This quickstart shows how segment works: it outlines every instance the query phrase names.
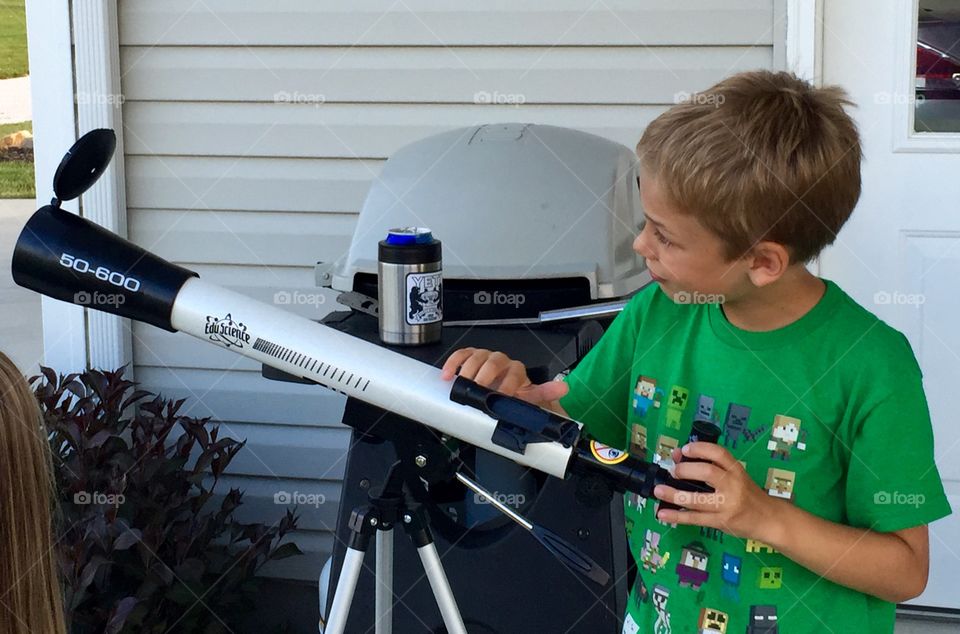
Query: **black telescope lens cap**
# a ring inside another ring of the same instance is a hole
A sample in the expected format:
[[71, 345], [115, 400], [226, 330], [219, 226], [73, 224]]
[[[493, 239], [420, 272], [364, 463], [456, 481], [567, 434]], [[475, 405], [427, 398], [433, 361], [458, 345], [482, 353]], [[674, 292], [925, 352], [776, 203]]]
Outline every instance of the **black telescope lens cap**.
[[116, 147], [116, 136], [113, 130], [100, 128], [89, 131], [76, 141], [61, 161], [55, 173], [53, 185], [56, 196], [61, 201], [70, 200], [78, 197], [93, 185], [99, 178], [110, 162]]

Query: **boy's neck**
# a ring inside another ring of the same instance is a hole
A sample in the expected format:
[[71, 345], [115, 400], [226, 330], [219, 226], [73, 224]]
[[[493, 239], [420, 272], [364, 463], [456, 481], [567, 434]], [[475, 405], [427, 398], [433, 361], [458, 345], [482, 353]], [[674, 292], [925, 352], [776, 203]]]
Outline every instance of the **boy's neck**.
[[826, 285], [821, 279], [809, 272], [805, 266], [797, 264], [776, 281], [763, 287], [755, 287], [748, 293], [722, 304], [721, 308], [726, 318], [733, 325], [746, 331], [769, 331], [784, 327], [798, 320], [813, 308], [823, 296], [826, 290]]

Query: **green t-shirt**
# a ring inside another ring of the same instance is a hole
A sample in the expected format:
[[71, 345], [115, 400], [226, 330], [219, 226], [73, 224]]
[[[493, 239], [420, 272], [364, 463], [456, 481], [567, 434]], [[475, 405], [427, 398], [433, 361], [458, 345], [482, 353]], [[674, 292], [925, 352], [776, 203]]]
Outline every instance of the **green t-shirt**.
[[[792, 500], [797, 506], [830, 521], [884, 532], [922, 525], [951, 513], [934, 461], [932, 429], [918, 365], [906, 337], [857, 304], [833, 282], [825, 279], [826, 292], [816, 306], [794, 323], [771, 332], [749, 332], [729, 324], [718, 304], [676, 304], [655, 283], [634, 296], [598, 343], [566, 378], [571, 389], [559, 404], [597, 440], [669, 467], [670, 448], [686, 444], [695, 417], [711, 420], [724, 430], [719, 442], [744, 464], [750, 477], [770, 494]], [[716, 633], [893, 632], [894, 604], [829, 581], [776, 552], [766, 544], [699, 527], [665, 525], [655, 518], [656, 500], [630, 495], [624, 497], [627, 538], [640, 574], [630, 593], [623, 632]]]

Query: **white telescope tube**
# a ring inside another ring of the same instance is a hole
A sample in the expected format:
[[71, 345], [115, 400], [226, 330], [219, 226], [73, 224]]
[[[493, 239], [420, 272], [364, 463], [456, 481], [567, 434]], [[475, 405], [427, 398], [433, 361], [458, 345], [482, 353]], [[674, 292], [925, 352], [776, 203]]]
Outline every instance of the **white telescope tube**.
[[301, 377], [422, 424], [474, 446], [561, 479], [571, 472], [602, 476], [612, 489], [651, 497], [654, 485], [662, 481], [683, 489], [698, 490], [707, 485], [675, 480], [666, 470], [621, 451], [598, 444], [581, 435], [579, 423], [458, 377], [454, 382], [444, 381], [433, 366], [202, 280], [194, 272], [170, 263], [82, 218], [48, 204], [33, 214], [17, 240], [11, 268], [15, 283], [58, 299], [90, 306], [89, 298], [114, 294], [119, 301], [96, 304], [92, 307], [150, 324], [172, 332], [181, 331], [290, 374]]
[[[199, 279], [196, 273], [157, 256], [95, 224], [60, 208], [61, 199], [70, 200], [89, 188], [109, 162], [116, 140], [111, 130], [91, 130], [72, 147], [58, 168], [54, 186], [57, 197], [32, 215], [17, 239], [10, 268], [16, 284], [51, 297], [140, 321], [173, 332], [182, 331], [291, 374], [296, 375], [423, 424], [442, 433], [561, 479], [571, 472], [602, 478], [613, 491], [632, 491], [649, 499], [657, 482], [685, 490], [713, 492], [704, 482], [677, 480], [663, 468], [586, 438], [577, 422], [458, 377], [452, 384], [443, 380], [437, 368]], [[117, 301], [91, 302], [105, 295]]]
[[174, 301], [170, 321], [173, 328], [296, 376], [301, 376], [342, 393], [422, 423], [438, 431], [521, 464], [564, 479], [573, 449], [556, 442], [531, 442], [521, 454], [500, 446], [491, 441], [497, 421], [479, 410], [450, 401], [451, 382], [441, 379], [439, 369], [424, 363], [194, 277], [186, 281]]

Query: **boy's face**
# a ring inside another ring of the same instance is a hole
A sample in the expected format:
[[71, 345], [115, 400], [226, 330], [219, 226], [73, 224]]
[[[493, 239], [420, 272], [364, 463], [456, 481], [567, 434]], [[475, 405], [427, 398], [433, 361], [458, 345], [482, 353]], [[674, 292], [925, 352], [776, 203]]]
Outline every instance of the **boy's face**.
[[685, 302], [676, 298], [677, 293], [697, 293], [723, 295], [727, 301], [741, 297], [753, 288], [748, 275], [749, 263], [747, 259], [726, 260], [723, 253], [724, 243], [692, 216], [684, 214], [672, 206], [660, 188], [657, 181], [642, 170], [639, 180], [641, 199], [646, 219], [645, 226], [633, 243], [633, 249], [646, 259], [648, 268], [665, 293], [680, 304]]

